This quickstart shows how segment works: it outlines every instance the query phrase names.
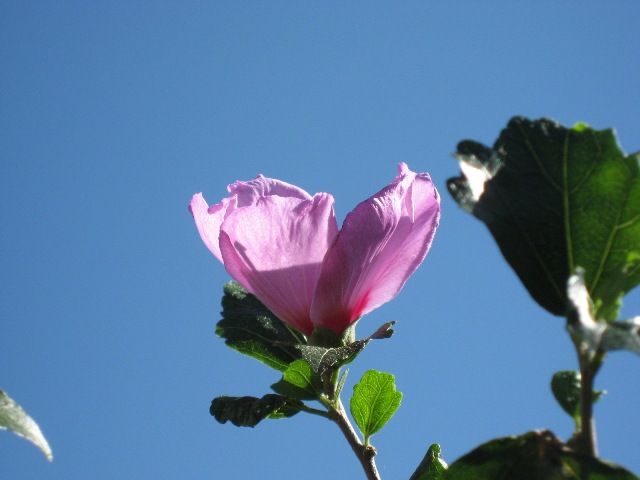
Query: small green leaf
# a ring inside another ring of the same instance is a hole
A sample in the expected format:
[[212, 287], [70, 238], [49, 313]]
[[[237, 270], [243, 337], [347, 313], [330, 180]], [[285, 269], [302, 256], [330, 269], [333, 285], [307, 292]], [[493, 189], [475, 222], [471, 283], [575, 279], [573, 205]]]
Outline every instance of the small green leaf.
[[283, 374], [283, 378], [278, 382], [270, 387], [277, 393], [289, 397], [301, 400], [312, 400], [317, 399], [317, 394], [314, 387], [314, 375], [308, 363], [304, 359], [299, 359], [290, 364]]
[[274, 394], [268, 394], [260, 398], [248, 396], [240, 397], [232, 397], [224, 396], [215, 398], [212, 402], [210, 409], [210, 414], [220, 423], [225, 423], [229, 421], [237, 426], [253, 427], [266, 418], [276, 419], [289, 417], [298, 413], [301, 409], [303, 404], [297, 400]]
[[555, 398], [564, 411], [576, 421], [580, 420], [580, 406], [581, 386], [580, 373], [576, 371], [559, 371], [553, 375], [551, 383], [551, 388]]
[[28, 440], [41, 450], [49, 461], [53, 460], [52, 450], [36, 422], [10, 397], [4, 391], [0, 390], [0, 430], [8, 429], [12, 431], [16, 434]]
[[488, 480], [503, 479], [538, 480], [638, 480], [638, 477], [623, 468], [595, 458], [575, 452], [562, 443], [549, 431], [534, 431], [515, 437], [508, 437], [492, 440], [478, 447], [454, 462], [442, 476], [442, 480]]
[[441, 456], [441, 448], [439, 444], [432, 444], [429, 448], [423, 459], [409, 480], [441, 480], [445, 471], [447, 470], [448, 466]]
[[254, 358], [277, 370], [285, 371], [291, 362], [301, 357], [300, 351], [294, 346], [305, 341], [304, 336], [292, 330], [277, 318], [254, 296], [248, 293], [238, 284], [234, 282], [228, 282], [224, 288], [224, 295], [222, 299], [222, 319], [217, 323], [216, 334], [225, 339], [226, 345], [244, 354]]
[[459, 142], [457, 155], [463, 175], [447, 181], [448, 189], [459, 205], [485, 223], [494, 237], [502, 253], [531, 295], [544, 308], [556, 315], [565, 315], [567, 302], [565, 286], [571, 273], [579, 266], [587, 271], [586, 284], [597, 310], [596, 317], [609, 321], [616, 319], [622, 296], [640, 283], [640, 178], [640, 154], [627, 155], [620, 149], [613, 130], [594, 130], [583, 123], [570, 129], [548, 119], [530, 120], [515, 116], [500, 134], [492, 149], [473, 141]]
[[[581, 374], [577, 371], [559, 371], [554, 374], [551, 381], [551, 387], [554, 397], [562, 408], [569, 416], [573, 418], [576, 424], [576, 430], [580, 430], [581, 414], [580, 406], [581, 404]], [[596, 403], [606, 391], [601, 390], [593, 390], [593, 402]]]
[[390, 419], [399, 407], [402, 399], [402, 393], [396, 390], [395, 381], [393, 374], [380, 372], [375, 370], [368, 370], [362, 377], [359, 383], [354, 386], [354, 390], [350, 402], [350, 408], [353, 418], [365, 437], [365, 445], [369, 444], [369, 437], [379, 431]]

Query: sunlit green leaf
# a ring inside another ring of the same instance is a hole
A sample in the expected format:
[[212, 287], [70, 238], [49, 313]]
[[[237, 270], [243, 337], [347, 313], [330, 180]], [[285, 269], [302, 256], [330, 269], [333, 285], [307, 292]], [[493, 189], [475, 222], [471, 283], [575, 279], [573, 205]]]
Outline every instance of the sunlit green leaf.
[[318, 396], [314, 387], [314, 375], [308, 363], [304, 359], [299, 359], [290, 364], [283, 374], [283, 378], [278, 382], [270, 387], [277, 393], [289, 397], [301, 400], [313, 400]]
[[416, 470], [410, 478], [409, 480], [441, 480], [448, 466], [441, 456], [441, 448], [439, 444], [432, 444], [429, 448], [423, 459]]
[[42, 451], [50, 462], [53, 458], [52, 452], [48, 443], [36, 422], [10, 397], [4, 391], [0, 390], [0, 430], [8, 429], [31, 442]]
[[609, 321], [616, 319], [622, 296], [640, 283], [640, 154], [625, 155], [618, 145], [613, 130], [597, 131], [583, 124], [569, 129], [547, 119], [532, 121], [521, 117], [514, 117], [502, 132], [492, 149], [471, 140], [459, 143], [457, 154], [463, 175], [448, 181], [449, 191], [459, 204], [487, 225], [506, 259], [535, 300], [554, 315], [565, 315], [567, 302], [565, 286], [570, 274], [579, 266], [586, 270], [586, 284], [596, 306], [597, 318]]
[[402, 399], [402, 393], [396, 390], [395, 379], [392, 374], [380, 372], [375, 370], [368, 370], [362, 377], [359, 383], [354, 386], [354, 390], [350, 402], [350, 411], [356, 423], [365, 437], [365, 444], [368, 444], [369, 437], [379, 431], [390, 419], [399, 407]]

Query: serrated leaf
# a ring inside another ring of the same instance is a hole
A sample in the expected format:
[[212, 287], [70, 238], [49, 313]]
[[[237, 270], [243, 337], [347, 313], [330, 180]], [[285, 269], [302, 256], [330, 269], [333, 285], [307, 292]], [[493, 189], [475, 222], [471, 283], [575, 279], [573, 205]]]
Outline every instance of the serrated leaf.
[[441, 448], [439, 444], [432, 444], [429, 448], [423, 459], [409, 480], [441, 480], [445, 471], [447, 470], [448, 466], [447, 464], [441, 456]]
[[0, 430], [8, 429], [12, 431], [16, 434], [28, 440], [41, 450], [49, 461], [53, 460], [52, 450], [36, 422], [10, 397], [2, 390], [0, 390]]
[[567, 295], [569, 300], [568, 329], [572, 335], [580, 340], [592, 353], [599, 349], [605, 351], [625, 349], [640, 355], [640, 317], [635, 317], [629, 320], [610, 322], [603, 320], [597, 320], [593, 312], [592, 303], [585, 285], [584, 272], [580, 267], [568, 280]]
[[283, 378], [278, 382], [270, 387], [277, 393], [292, 398], [303, 400], [315, 400], [318, 396], [314, 387], [314, 382], [313, 373], [308, 363], [304, 359], [299, 359], [290, 364], [283, 374]]
[[565, 287], [567, 279], [577, 266], [583, 267], [587, 273], [586, 283], [597, 309], [597, 317], [610, 321], [616, 318], [622, 296], [640, 283], [640, 154], [625, 155], [618, 145], [613, 130], [597, 131], [583, 124], [575, 128], [567, 128], [545, 118], [533, 121], [520, 117], [513, 117], [491, 149], [476, 142], [464, 141], [459, 144], [457, 154], [463, 175], [448, 181], [449, 191], [460, 206], [484, 222], [492, 233], [502, 253], [534, 299], [552, 314], [564, 315], [567, 302]]
[[225, 339], [226, 345], [244, 354], [254, 358], [277, 370], [285, 371], [291, 362], [301, 357], [300, 351], [294, 347], [297, 343], [304, 343], [303, 335], [293, 331], [276, 317], [253, 295], [248, 293], [236, 282], [230, 282], [225, 285], [222, 301], [222, 318], [216, 326], [216, 334]]
[[530, 480], [638, 480], [638, 477], [623, 468], [595, 458], [575, 452], [562, 443], [549, 431], [534, 431], [519, 436], [496, 439], [483, 444], [454, 462], [442, 476], [442, 480], [484, 480], [507, 479]]
[[302, 403], [297, 400], [274, 394], [267, 394], [260, 398], [248, 396], [240, 397], [234, 397], [224, 396], [215, 398], [211, 403], [210, 414], [220, 423], [225, 423], [229, 421], [237, 426], [253, 427], [266, 418], [271, 418], [276, 419], [289, 417], [298, 413], [302, 407]]
[[396, 390], [394, 375], [374, 370], [368, 370], [362, 377], [359, 383], [354, 386], [354, 390], [350, 402], [350, 408], [351, 414], [363, 434], [367, 446], [370, 437], [381, 429], [390, 419], [399, 407], [402, 399], [402, 393]]

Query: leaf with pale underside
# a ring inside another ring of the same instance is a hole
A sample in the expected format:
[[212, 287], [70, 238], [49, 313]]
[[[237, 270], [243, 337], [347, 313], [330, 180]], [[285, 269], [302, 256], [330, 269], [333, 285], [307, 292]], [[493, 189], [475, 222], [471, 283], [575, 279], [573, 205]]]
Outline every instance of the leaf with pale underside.
[[224, 295], [222, 299], [222, 318], [216, 326], [216, 334], [225, 339], [226, 345], [244, 354], [254, 358], [279, 371], [285, 371], [291, 362], [301, 357], [299, 350], [294, 346], [305, 341], [302, 335], [292, 330], [276, 317], [253, 295], [246, 292], [237, 282], [228, 282], [224, 288]]
[[588, 348], [592, 353], [598, 350], [606, 351], [617, 350], [625, 350], [640, 354], [640, 316], [621, 321], [608, 322], [594, 318], [594, 309], [584, 281], [584, 271], [579, 268], [570, 278], [568, 283], [567, 294], [570, 302], [567, 328], [573, 336]]
[[53, 457], [51, 449], [48, 443], [36, 422], [10, 397], [4, 391], [0, 390], [0, 430], [8, 429], [12, 431], [16, 434], [28, 440], [41, 450], [49, 461], [52, 461]]
[[627, 155], [620, 149], [613, 130], [595, 130], [583, 124], [568, 129], [549, 119], [531, 120], [515, 116], [502, 132], [492, 149], [471, 140], [459, 143], [456, 156], [460, 162], [462, 175], [448, 180], [448, 189], [460, 206], [484, 222], [494, 237], [502, 253], [534, 299], [552, 314], [565, 315], [567, 300], [565, 287], [567, 280], [577, 266], [586, 270], [586, 285], [595, 304], [597, 317], [609, 321], [616, 319], [622, 296], [640, 283], [640, 154]]

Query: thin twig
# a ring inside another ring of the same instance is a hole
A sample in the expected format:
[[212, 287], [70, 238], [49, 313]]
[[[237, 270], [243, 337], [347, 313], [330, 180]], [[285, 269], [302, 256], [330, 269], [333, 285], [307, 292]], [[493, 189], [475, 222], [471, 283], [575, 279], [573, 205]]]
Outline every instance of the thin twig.
[[333, 418], [329, 412], [311, 407], [305, 404], [302, 404], [301, 409], [301, 411], [323, 417], [328, 419], [333, 420]]
[[381, 480], [375, 462], [376, 449], [371, 446], [364, 446], [351, 424], [347, 416], [341, 401], [337, 400], [335, 407], [331, 407], [331, 419], [338, 425], [361, 464], [364, 470], [368, 480]]

